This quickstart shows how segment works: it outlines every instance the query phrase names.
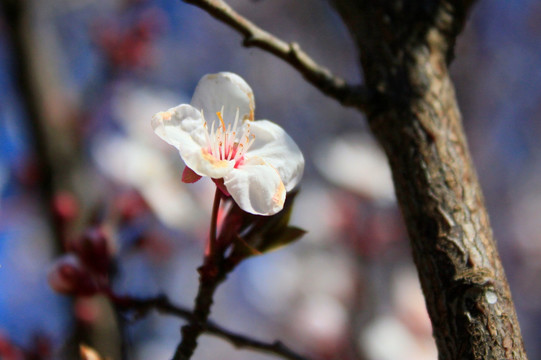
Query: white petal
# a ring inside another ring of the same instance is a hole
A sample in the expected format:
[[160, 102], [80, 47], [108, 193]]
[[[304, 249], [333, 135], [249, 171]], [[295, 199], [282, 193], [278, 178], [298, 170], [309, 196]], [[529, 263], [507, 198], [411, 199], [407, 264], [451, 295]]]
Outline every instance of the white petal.
[[287, 191], [291, 191], [299, 182], [302, 176], [304, 168], [304, 158], [299, 148], [293, 140], [279, 125], [267, 120], [259, 120], [250, 123], [250, 131], [255, 137], [255, 141], [246, 154], [246, 158], [259, 157], [269, 164], [277, 170]]
[[205, 145], [204, 126], [204, 120], [200, 112], [191, 105], [183, 104], [165, 111], [155, 114], [152, 119], [151, 124], [154, 131], [158, 136], [168, 143], [180, 150], [186, 146], [195, 145], [199, 147]]
[[252, 90], [248, 84], [239, 76], [235, 74], [227, 72], [221, 72], [221, 73], [205, 75], [199, 82], [194, 92], [191, 103], [196, 109], [203, 111], [205, 117], [209, 124], [216, 120], [219, 125], [219, 120], [215, 113], [224, 109], [223, 118], [229, 121], [233, 121], [238, 107], [239, 111], [240, 119], [254, 119], [255, 103]]
[[233, 170], [224, 177], [224, 183], [228, 191], [240, 208], [247, 212], [259, 215], [272, 215], [280, 211], [283, 207], [286, 193], [284, 185], [277, 171], [271, 166], [267, 164], [260, 158], [252, 158], [240, 167]]
[[221, 178], [231, 170], [234, 165], [233, 161], [216, 160], [212, 155], [208, 154], [206, 150], [205, 123], [200, 112], [190, 105], [182, 104], [167, 111], [158, 113], [152, 118], [152, 126], [156, 134], [165, 141], [178, 149], [181, 157], [187, 166], [199, 175], [214, 178]]
[[184, 155], [181, 151], [180, 153], [182, 158], [188, 167], [189, 167], [196, 173], [201, 176], [206, 176], [217, 179], [222, 178], [234, 168], [235, 161], [221, 160], [216, 159], [203, 148], [200, 148], [198, 153], [191, 153]]

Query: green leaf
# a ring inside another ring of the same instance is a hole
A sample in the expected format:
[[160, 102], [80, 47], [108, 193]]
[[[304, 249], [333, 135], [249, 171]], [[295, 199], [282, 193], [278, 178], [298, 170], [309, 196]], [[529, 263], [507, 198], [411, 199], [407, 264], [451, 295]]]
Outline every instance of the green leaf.
[[230, 263], [234, 266], [246, 258], [274, 250], [289, 244], [301, 238], [306, 232], [306, 231], [297, 227], [289, 226], [294, 200], [299, 191], [293, 191], [287, 195], [286, 202], [283, 210], [276, 214], [271, 216], [265, 216], [249, 214], [240, 209], [236, 203], [233, 203], [226, 217], [220, 238], [223, 244], [232, 244], [231, 252], [227, 259]]
[[261, 244], [257, 248], [261, 253], [265, 253], [282, 247], [292, 243], [301, 238], [307, 232], [300, 228], [292, 226], [288, 226], [283, 228], [278, 232], [266, 233]]
[[251, 256], [260, 255], [261, 253], [259, 250], [253, 247], [249, 244], [242, 238], [238, 236], [236, 236], [233, 241], [234, 248], [230, 257], [233, 258], [243, 259]]
[[[253, 220], [253, 225], [248, 236], [246, 237], [253, 238], [263, 237], [269, 233], [279, 233], [288, 227], [292, 213], [294, 201], [298, 191], [293, 191], [287, 195], [283, 210], [271, 216], [257, 216]], [[256, 244], [253, 245], [257, 247]]]

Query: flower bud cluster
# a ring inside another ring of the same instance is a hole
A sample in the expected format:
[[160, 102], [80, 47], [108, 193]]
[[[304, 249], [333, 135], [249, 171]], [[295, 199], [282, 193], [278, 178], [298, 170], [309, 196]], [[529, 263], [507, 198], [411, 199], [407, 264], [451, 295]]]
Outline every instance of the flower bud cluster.
[[153, 41], [159, 36], [166, 21], [166, 17], [162, 10], [154, 6], [150, 6], [135, 14], [130, 16], [124, 21], [109, 21], [100, 19], [100, 21], [94, 24], [94, 40], [96, 44], [101, 51], [107, 62], [114, 70], [133, 70], [131, 71], [143, 70], [152, 65], [153, 61], [149, 55], [153, 53], [152, 48]]
[[48, 279], [50, 285], [55, 291], [65, 294], [85, 296], [91, 296], [109, 289], [109, 272], [111, 268], [114, 252], [114, 247], [111, 239], [102, 227], [91, 227], [76, 239], [70, 242], [67, 247], [67, 253], [56, 260], [49, 272]]

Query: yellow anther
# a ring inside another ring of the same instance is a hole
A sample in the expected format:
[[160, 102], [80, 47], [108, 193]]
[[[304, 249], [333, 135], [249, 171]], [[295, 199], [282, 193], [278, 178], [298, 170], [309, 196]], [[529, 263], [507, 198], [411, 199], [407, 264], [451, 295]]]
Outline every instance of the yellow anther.
[[225, 123], [223, 119], [221, 111], [217, 112], [216, 114], [218, 117], [221, 123], [222, 129], [224, 133], [226, 132]]

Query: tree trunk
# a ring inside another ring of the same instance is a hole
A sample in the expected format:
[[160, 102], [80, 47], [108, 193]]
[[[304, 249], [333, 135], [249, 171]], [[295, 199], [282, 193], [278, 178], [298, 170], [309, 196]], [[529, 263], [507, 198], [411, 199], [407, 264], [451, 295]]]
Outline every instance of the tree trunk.
[[333, 0], [335, 6], [347, 25], [360, 51], [360, 62], [372, 100], [367, 109], [368, 120], [373, 132], [387, 153], [392, 170], [398, 201], [405, 219], [413, 251], [413, 257], [417, 267], [441, 360], [462, 359], [527, 359], [508, 284], [498, 255], [477, 177], [469, 154], [453, 87], [448, 71], [456, 37], [461, 30], [472, 1], [404, 0], [357, 1]]

